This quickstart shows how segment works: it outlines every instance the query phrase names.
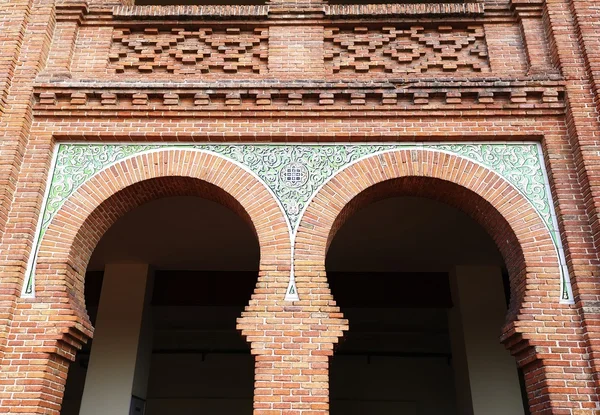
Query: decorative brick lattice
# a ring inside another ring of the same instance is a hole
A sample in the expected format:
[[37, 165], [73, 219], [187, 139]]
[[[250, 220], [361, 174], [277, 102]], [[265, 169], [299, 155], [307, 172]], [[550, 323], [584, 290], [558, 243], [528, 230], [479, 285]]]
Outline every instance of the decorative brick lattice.
[[326, 49], [325, 54], [326, 64], [332, 73], [352, 72], [357, 73], [371, 73], [375, 72], [398, 73], [455, 72], [461, 71], [470, 72], [489, 71], [489, 62], [483, 26], [470, 26], [456, 30], [450, 26], [440, 26], [430, 29], [419, 26], [414, 26], [409, 28], [385, 27], [378, 29], [363, 27], [356, 27], [350, 30], [329, 27], [325, 32]]
[[110, 67], [119, 73], [128, 72], [136, 72], [145, 74], [160, 73], [181, 74], [232, 73], [253, 73], [260, 74], [266, 72], [268, 28], [259, 28], [244, 30], [237, 28], [229, 28], [216, 30], [211, 28], [201, 28], [194, 30], [179, 28], [164, 31], [154, 28], [146, 28], [145, 30], [123, 29], [115, 31], [110, 56]]

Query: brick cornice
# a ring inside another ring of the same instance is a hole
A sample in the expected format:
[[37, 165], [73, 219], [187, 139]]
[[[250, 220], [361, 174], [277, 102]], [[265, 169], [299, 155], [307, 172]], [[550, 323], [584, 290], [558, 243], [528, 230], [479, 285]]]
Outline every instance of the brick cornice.
[[563, 93], [564, 87], [561, 81], [502, 80], [468, 81], [439, 82], [434, 80], [410, 81], [403, 79], [395, 79], [387, 82], [276, 82], [248, 83], [240, 82], [186, 83], [160, 82], [141, 85], [133, 83], [87, 83], [70, 82], [37, 84], [35, 95], [35, 111], [37, 116], [68, 116], [91, 112], [109, 115], [122, 110], [147, 116], [189, 116], [195, 112], [206, 113], [223, 110], [229, 116], [255, 112], [283, 112], [278, 116], [297, 116], [302, 112], [310, 111], [310, 116], [327, 116], [330, 112], [357, 113], [368, 113], [372, 116], [409, 115], [414, 112], [420, 116], [435, 114], [441, 110], [446, 114], [471, 112], [490, 115], [511, 115], [518, 111], [532, 115], [549, 115], [562, 114], [564, 110]]

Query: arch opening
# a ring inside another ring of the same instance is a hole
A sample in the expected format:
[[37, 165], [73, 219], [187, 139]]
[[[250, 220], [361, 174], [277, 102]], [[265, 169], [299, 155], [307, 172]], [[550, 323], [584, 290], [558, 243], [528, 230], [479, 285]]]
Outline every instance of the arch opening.
[[76, 234], [68, 261], [78, 277], [68, 283], [75, 289], [69, 290], [72, 305], [88, 313], [95, 330], [94, 338], [78, 355], [70, 367], [61, 411], [62, 415], [83, 415], [130, 412], [130, 408], [142, 407], [146, 415], [211, 413], [250, 414], [253, 406], [254, 360], [248, 345], [236, 328], [236, 322], [250, 299], [257, 281], [260, 259], [259, 235], [248, 212], [233, 196], [214, 184], [193, 177], [165, 176], [137, 182], [113, 194], [92, 211]]
[[525, 263], [521, 245], [510, 225], [492, 205], [471, 190], [449, 181], [427, 177], [409, 176], [380, 182], [361, 191], [341, 209], [332, 224], [327, 241], [326, 271], [333, 297], [349, 322], [350, 329], [341, 340], [330, 363], [331, 415], [368, 413], [376, 415], [392, 413], [421, 414], [529, 414], [523, 374], [499, 340], [505, 324], [516, 317], [525, 294]]
[[341, 211], [333, 223], [327, 239], [326, 249], [328, 254], [329, 248], [338, 231], [351, 216], [362, 208], [372, 203], [394, 196], [407, 195], [424, 198], [440, 202], [448, 205], [463, 212], [484, 230], [493, 242], [503, 260], [504, 265], [509, 276], [509, 308], [506, 317], [506, 321], [512, 321], [518, 313], [525, 293], [526, 264], [520, 242], [511, 226], [497, 209], [490, 203], [469, 189], [452, 182], [435, 178], [415, 176], [409, 176], [384, 181], [368, 188], [352, 199]]

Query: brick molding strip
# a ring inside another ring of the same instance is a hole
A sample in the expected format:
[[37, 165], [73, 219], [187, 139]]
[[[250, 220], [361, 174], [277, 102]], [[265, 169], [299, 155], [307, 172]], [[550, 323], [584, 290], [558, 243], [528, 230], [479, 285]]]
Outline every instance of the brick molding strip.
[[181, 84], [156, 82], [140, 86], [128, 84], [100, 83], [53, 83], [38, 84], [34, 92], [35, 104], [34, 110], [37, 116], [75, 116], [92, 111], [98, 115], [105, 115], [124, 110], [132, 113], [159, 116], [188, 116], [192, 112], [233, 111], [240, 114], [259, 111], [282, 111], [284, 116], [297, 116], [296, 112], [311, 110], [316, 114], [333, 111], [345, 113], [354, 112], [402, 113], [404, 117], [411, 113], [440, 110], [447, 114], [458, 111], [462, 114], [471, 111], [481, 114], [486, 111], [493, 114], [522, 112], [529, 115], [564, 114], [564, 87], [561, 82], [547, 81], [506, 82], [499, 80], [487, 82], [405, 82], [401, 79], [383, 83], [290, 83], [264, 82], [259, 85], [223, 81], [212, 83]]
[[[485, 8], [484, 3], [434, 3], [432, 4], [374, 4], [352, 5], [313, 5], [313, 7], [319, 7], [326, 16], [334, 17], [361, 16], [479, 16], [484, 14]], [[238, 16], [259, 17], [268, 17], [270, 7], [266, 5], [213, 5], [191, 6], [178, 5], [180, 6], [115, 6], [112, 11], [112, 16], [123, 19], [144, 17], [149, 18], [174, 17], [181, 19], [203, 17], [234, 17]]]

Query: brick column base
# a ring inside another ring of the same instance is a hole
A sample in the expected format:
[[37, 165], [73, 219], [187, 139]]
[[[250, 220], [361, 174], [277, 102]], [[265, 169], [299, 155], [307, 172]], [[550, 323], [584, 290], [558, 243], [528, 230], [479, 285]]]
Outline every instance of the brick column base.
[[68, 309], [56, 304], [49, 304], [33, 300], [18, 304], [11, 328], [0, 373], [0, 413], [16, 411], [22, 414], [34, 414], [59, 415], [69, 367], [77, 352], [93, 335], [87, 319], [83, 320]]

